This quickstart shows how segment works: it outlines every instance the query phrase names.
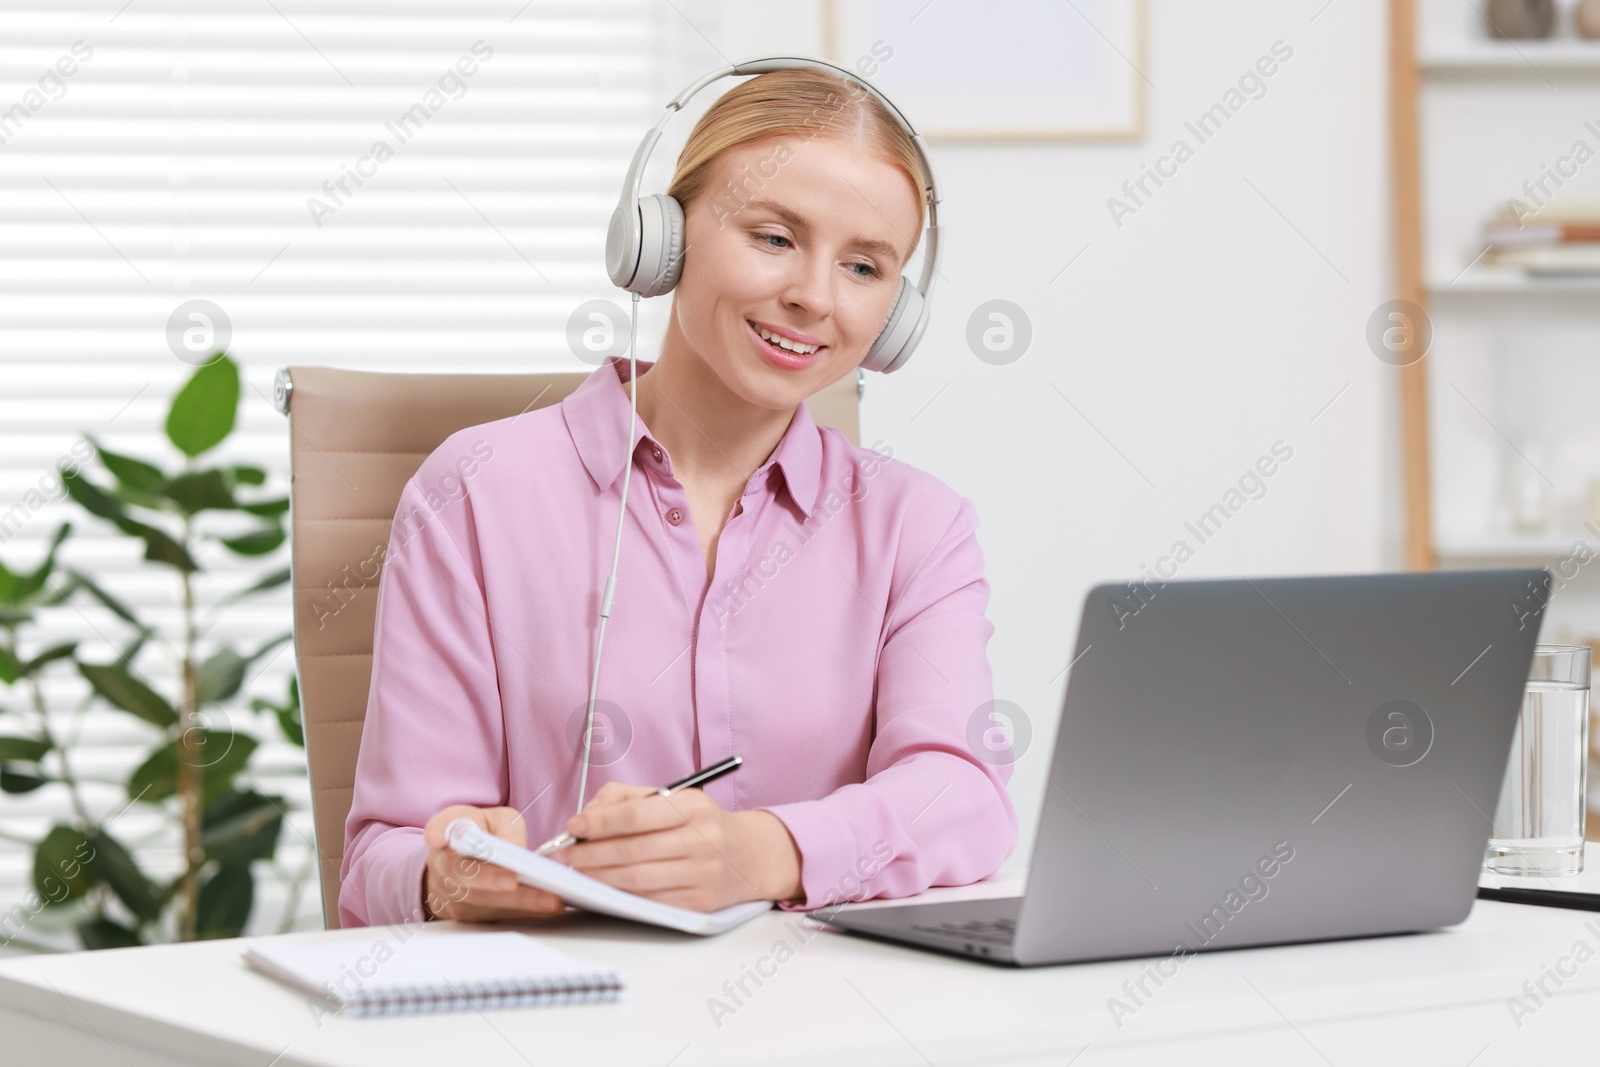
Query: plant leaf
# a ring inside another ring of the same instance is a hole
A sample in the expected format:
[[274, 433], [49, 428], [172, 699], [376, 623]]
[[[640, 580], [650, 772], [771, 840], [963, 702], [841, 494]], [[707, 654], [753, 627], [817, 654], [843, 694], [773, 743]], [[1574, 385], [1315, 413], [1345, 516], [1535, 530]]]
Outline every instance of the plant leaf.
[[150, 631], [142, 628], [122, 650], [118, 658], [118, 664], [125, 666], [131, 663], [142, 649], [150, 636]]
[[12, 651], [0, 646], [0, 681], [8, 685], [15, 683], [21, 676], [21, 665]]
[[304, 736], [299, 697], [297, 677], [291, 674], [288, 684], [288, 699], [284, 705], [276, 705], [262, 698], [252, 699], [251, 710], [258, 712], [272, 712], [277, 717], [281, 730], [290, 742], [300, 747], [304, 748]]
[[13, 794], [24, 794], [39, 788], [48, 783], [50, 779], [26, 772], [16, 770], [8, 765], [0, 765], [0, 791]]
[[0, 736], [0, 760], [37, 761], [50, 751], [52, 745], [46, 740], [8, 736]]
[[79, 829], [57, 823], [36, 846], [32, 876], [35, 891], [51, 905], [60, 905], [82, 896], [98, 881], [98, 873], [93, 864], [93, 845]]
[[52, 661], [73, 655], [77, 647], [77, 642], [67, 642], [51, 647], [20, 666], [20, 677], [26, 678], [30, 677], [42, 667]]
[[167, 701], [119, 664], [89, 664], [79, 662], [79, 670], [99, 695], [114, 705], [160, 727], [169, 727], [178, 721], [178, 714]]
[[255, 556], [269, 553], [281, 545], [285, 539], [285, 531], [280, 525], [270, 525], [236, 538], [222, 539], [222, 543], [231, 550], [241, 555]]
[[289, 510], [290, 502], [289, 497], [281, 497], [263, 501], [241, 504], [240, 508], [249, 513], [263, 517], [274, 517], [284, 514]]
[[130, 798], [147, 803], [158, 803], [176, 794], [176, 749], [170, 741], [155, 750], [130, 774], [126, 789]]
[[231, 469], [233, 479], [237, 484], [260, 485], [266, 481], [267, 473], [264, 469], [258, 467], [245, 465], [235, 465]]
[[165, 424], [168, 439], [185, 455], [195, 457], [218, 445], [234, 429], [240, 390], [238, 367], [230, 357], [224, 355], [198, 368], [174, 399]]
[[223, 863], [200, 887], [197, 914], [197, 935], [199, 939], [230, 938], [239, 936], [248, 920], [253, 904], [254, 880], [247, 863]]
[[95, 828], [90, 832], [89, 840], [94, 849], [92, 862], [98, 875], [141, 922], [151, 921], [158, 917], [160, 908], [156, 887], [138, 866], [130, 852], [103, 828]]
[[[210, 730], [196, 729], [194, 739], [197, 750], [194, 763], [202, 770], [202, 804], [206, 804], [230, 786], [235, 776], [245, 767], [258, 742], [247, 735], [223, 729]], [[178, 742], [175, 738], [158, 748], [130, 775], [127, 785], [128, 796], [149, 803], [157, 802], [175, 794], [177, 789]]]
[[107, 592], [90, 577], [75, 569], [69, 567], [65, 570], [72, 584], [84, 589], [105, 607], [124, 620], [142, 630], [148, 629], [132, 612], [127, 606]]
[[291, 676], [288, 683], [288, 701], [279, 715], [280, 725], [294, 743], [303, 748], [305, 744], [302, 705], [298, 685], [298, 674]]
[[290, 568], [286, 567], [280, 570], [270, 573], [255, 584], [245, 589], [231, 593], [219, 599], [213, 606], [213, 610], [242, 599], [253, 594], [269, 590], [283, 585], [290, 581], [292, 573]]
[[86, 950], [98, 950], [138, 946], [144, 944], [138, 933], [110, 919], [101, 918], [86, 920], [78, 924], [77, 929], [80, 941]]
[[199, 704], [215, 703], [229, 699], [237, 693], [243, 683], [248, 661], [232, 648], [226, 646], [217, 650], [201, 664], [198, 671], [197, 700]]
[[204, 768], [204, 778], [202, 792], [202, 804], [209, 804], [217, 795], [231, 787], [237, 774], [245, 768], [258, 744], [255, 739], [247, 735], [224, 730], [207, 731], [211, 736], [205, 740], [205, 758], [210, 761]]
[[162, 886], [158, 898], [163, 908], [175, 897], [182, 887], [183, 876], [181, 872], [169, 882]]
[[301, 716], [301, 709], [297, 700], [293, 705], [277, 709], [277, 717], [282, 731], [290, 742], [301, 748], [305, 748], [304, 728]]
[[63, 522], [57, 529], [53, 536], [45, 557], [34, 571], [20, 578], [15, 589], [15, 602], [25, 601], [46, 585], [46, 581], [55, 568], [57, 551], [72, 529], [69, 522]]
[[235, 509], [238, 505], [222, 470], [210, 469], [186, 473], [170, 480], [163, 489], [163, 493], [186, 514], [194, 514], [206, 509], [221, 510]]
[[273, 858], [283, 821], [283, 812], [274, 800], [253, 790], [239, 791], [230, 790], [220, 794], [203, 815], [201, 842], [209, 857], [228, 863], [247, 863], [252, 860]]
[[141, 537], [146, 542], [145, 560], [166, 563], [181, 570], [192, 573], [200, 569], [183, 546], [162, 530], [128, 518], [117, 520], [118, 527], [130, 535]]
[[122, 503], [110, 495], [104, 490], [82, 476], [81, 472], [63, 470], [62, 475], [63, 484], [69, 496], [92, 514], [118, 523], [126, 517]]
[[180, 511], [173, 502], [160, 495], [122, 485], [119, 485], [110, 491], [112, 496], [125, 504], [170, 513]]
[[103, 447], [95, 437], [85, 434], [86, 439], [93, 445], [102, 463], [122, 486], [148, 493], [158, 493], [167, 476], [160, 468], [145, 461], [110, 451]]

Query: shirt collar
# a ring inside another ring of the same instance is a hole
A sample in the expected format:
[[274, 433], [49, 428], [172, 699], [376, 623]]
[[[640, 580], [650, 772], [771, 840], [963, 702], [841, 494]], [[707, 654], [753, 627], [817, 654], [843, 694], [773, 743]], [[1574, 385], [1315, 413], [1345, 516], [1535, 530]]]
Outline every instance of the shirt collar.
[[[568, 430], [585, 467], [600, 490], [609, 489], [622, 474], [625, 457], [634, 456], [642, 438], [659, 448], [659, 443], [649, 434], [641, 416], [635, 419], [631, 438], [628, 434], [631, 402], [624, 384], [631, 378], [628, 358], [610, 357], [561, 403]], [[819, 431], [805, 403], [801, 403], [771, 457], [747, 480], [746, 495], [764, 485], [771, 467], [778, 466], [793, 501], [807, 517], [816, 509], [820, 489], [822, 453]], [[637, 363], [641, 375], [655, 363], [640, 358]], [[628, 441], [626, 452], [619, 445], [624, 439]]]

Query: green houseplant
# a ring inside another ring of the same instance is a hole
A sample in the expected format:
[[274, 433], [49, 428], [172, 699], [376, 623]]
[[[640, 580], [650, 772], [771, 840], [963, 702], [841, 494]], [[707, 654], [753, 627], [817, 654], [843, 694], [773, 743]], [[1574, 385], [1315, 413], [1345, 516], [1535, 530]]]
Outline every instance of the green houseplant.
[[[247, 676], [292, 638], [287, 631], [246, 652], [210, 637], [219, 613], [229, 605], [287, 583], [290, 570], [281, 567], [213, 601], [202, 617], [196, 589], [201, 543], [212, 542], [238, 557], [265, 557], [283, 544], [288, 498], [265, 496], [266, 471], [247, 465], [204, 465], [200, 459], [226, 439], [235, 426], [240, 390], [238, 366], [221, 352], [195, 371], [173, 399], [163, 428], [182, 458], [176, 469], [110, 451], [85, 434], [103, 471], [94, 479], [75, 468], [61, 471], [64, 493], [83, 510], [142, 544], [144, 561], [172, 575], [181, 621], [178, 633], [164, 633], [110, 593], [92, 575], [58, 563], [58, 550], [71, 534], [71, 523], [59, 526], [42, 561], [26, 573], [0, 568], [0, 696], [22, 695], [23, 701], [0, 704], [0, 789], [15, 795], [60, 782], [70, 795], [73, 814], [34, 842], [33, 885], [37, 908], [80, 908], [75, 927], [82, 946], [93, 949], [164, 940], [238, 936], [250, 916], [254, 898], [253, 862], [274, 859], [285, 814], [282, 799], [241, 784], [258, 740], [226, 726], [226, 710], [243, 705]], [[122, 811], [97, 822], [85, 804], [61, 718], [77, 716], [99, 701], [153, 727], [153, 748], [126, 779], [127, 806], [149, 805], [174, 820], [181, 842], [180, 870], [170, 879], [149, 875], [112, 825]], [[127, 642], [111, 662], [87, 662], [74, 642], [59, 643], [22, 659], [22, 637], [50, 611], [76, 610], [79, 599], [96, 601], [128, 628]], [[278, 703], [256, 695], [247, 705], [251, 714], [271, 716], [291, 742], [304, 745], [293, 678]], [[54, 670], [77, 671], [90, 687], [84, 702], [65, 713], [48, 705], [43, 678]], [[154, 649], [167, 652], [175, 690], [164, 695], [136, 665]], [[36, 949], [42, 946], [15, 936], [19, 909], [0, 917], [5, 943]], [[292, 883], [290, 915], [310, 865]]]

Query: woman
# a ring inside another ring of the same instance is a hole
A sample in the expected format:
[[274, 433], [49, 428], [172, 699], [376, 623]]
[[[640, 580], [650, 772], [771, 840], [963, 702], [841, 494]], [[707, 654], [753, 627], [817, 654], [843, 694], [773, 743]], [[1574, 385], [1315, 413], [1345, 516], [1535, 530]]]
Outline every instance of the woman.
[[[921, 229], [925, 178], [913, 143], [876, 98], [818, 70], [772, 70], [726, 91], [694, 126], [668, 192], [684, 206], [686, 251], [657, 360], [608, 360], [563, 402], [452, 434], [408, 481], [396, 513], [378, 597], [372, 680], [341, 872], [340, 921], [346, 926], [442, 918], [477, 921], [559, 914], [564, 903], [501, 869], [462, 859], [445, 845], [444, 826], [462, 815], [520, 845], [568, 831], [583, 840], [551, 855], [603, 882], [669, 904], [706, 911], [764, 898], [792, 910], [973, 882], [995, 871], [1017, 839], [1007, 763], [968, 742], [994, 693], [985, 647], [993, 631], [973, 505], [937, 479], [815, 424], [802, 400], [855, 371], [885, 321]], [[604, 783], [576, 816], [597, 606], [609, 570], [626, 458], [638, 483], [627, 496], [621, 569], [599, 685], [589, 778]], [[738, 772], [664, 798], [654, 788], [731, 754], [744, 757]]]

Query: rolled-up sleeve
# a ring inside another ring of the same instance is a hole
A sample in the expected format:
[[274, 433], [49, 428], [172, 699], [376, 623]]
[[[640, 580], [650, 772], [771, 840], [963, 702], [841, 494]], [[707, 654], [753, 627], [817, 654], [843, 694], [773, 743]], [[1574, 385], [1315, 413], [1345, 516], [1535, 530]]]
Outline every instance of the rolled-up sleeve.
[[427, 851], [422, 832], [427, 820], [452, 803], [488, 807], [503, 804], [508, 775], [502, 709], [480, 565], [469, 530], [470, 498], [440, 501], [418, 487], [426, 465], [404, 487], [393, 523], [378, 592], [370, 690], [357, 761], [352, 802], [345, 828], [339, 912], [342, 927], [423, 921], [421, 882]]
[[823, 798], [762, 807], [783, 821], [800, 851], [803, 900], [779, 902], [784, 910], [812, 910], [842, 901], [913, 895], [935, 885], [965, 885], [993, 874], [1015, 846], [1018, 822], [1006, 787], [1011, 771], [1008, 749], [1000, 752], [970, 739], [976, 734], [992, 741], [993, 732], [972, 727], [975, 721], [988, 725], [994, 685], [986, 648], [995, 628], [985, 614], [990, 594], [976, 532], [979, 520], [970, 499], [960, 498], [954, 517], [922, 562], [892, 588], [878, 667], [874, 733], [864, 783], [844, 785]]

